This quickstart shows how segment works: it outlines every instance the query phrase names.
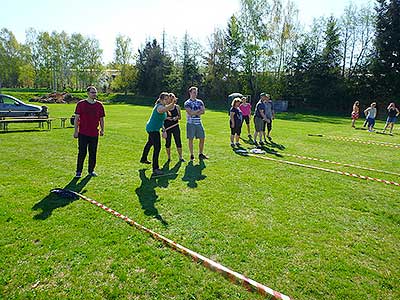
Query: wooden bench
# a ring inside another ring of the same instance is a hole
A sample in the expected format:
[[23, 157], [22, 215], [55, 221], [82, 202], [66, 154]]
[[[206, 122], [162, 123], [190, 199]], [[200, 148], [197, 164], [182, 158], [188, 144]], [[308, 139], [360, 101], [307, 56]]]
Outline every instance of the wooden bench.
[[11, 123], [38, 123], [39, 127], [40, 128], [44, 128], [44, 124], [47, 124], [47, 130], [51, 130], [53, 118], [12, 118], [8, 119], [6, 118], [4, 119], [0, 119], [0, 129], [4, 131], [8, 131], [8, 125]]

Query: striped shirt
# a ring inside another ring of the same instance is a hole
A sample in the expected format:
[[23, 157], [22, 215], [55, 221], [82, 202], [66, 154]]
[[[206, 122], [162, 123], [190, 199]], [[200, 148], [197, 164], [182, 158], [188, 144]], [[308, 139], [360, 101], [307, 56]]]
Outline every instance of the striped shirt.
[[[189, 110], [195, 111], [199, 110], [203, 108], [204, 110], [204, 104], [202, 100], [198, 99], [193, 99], [195, 100], [189, 99], [185, 101], [184, 106], [185, 109], [191, 109]], [[187, 112], [187, 123], [190, 124], [198, 125], [201, 124], [201, 120], [200, 115], [189, 115]]]

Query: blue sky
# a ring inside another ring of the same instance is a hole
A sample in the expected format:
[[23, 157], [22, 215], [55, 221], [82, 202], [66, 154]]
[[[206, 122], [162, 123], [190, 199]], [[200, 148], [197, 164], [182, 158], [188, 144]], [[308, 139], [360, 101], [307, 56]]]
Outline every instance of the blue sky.
[[[224, 28], [230, 16], [239, 11], [240, 0], [137, 0], [38, 0], [0, 0], [1, 14], [0, 28], [4, 27], [12, 31], [20, 43], [25, 41], [25, 30], [32, 27], [40, 31], [65, 31], [70, 34], [76, 32], [89, 36], [97, 38], [104, 53], [104, 62], [112, 61], [116, 34], [122, 34], [130, 37], [135, 51], [149, 39], [154, 38], [160, 39], [164, 28], [168, 38], [174, 37], [181, 39], [186, 31], [193, 37], [203, 44], [216, 27]], [[331, 15], [340, 16], [347, 5], [351, 2], [357, 5], [374, 5], [374, 0], [333, 0], [329, 1], [319, 0], [293, 0], [299, 10], [299, 20], [305, 25], [311, 24], [313, 17], [327, 16]]]

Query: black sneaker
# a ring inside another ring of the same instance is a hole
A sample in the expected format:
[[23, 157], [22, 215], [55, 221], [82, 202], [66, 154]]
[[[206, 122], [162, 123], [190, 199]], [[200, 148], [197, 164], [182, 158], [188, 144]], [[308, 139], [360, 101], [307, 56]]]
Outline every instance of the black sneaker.
[[140, 163], [147, 164], [151, 164], [151, 162], [146, 159], [147, 160], [142, 160], [141, 158]]
[[236, 144], [237, 147], [240, 147], [241, 145], [238, 141]]
[[182, 159], [181, 157], [179, 161], [181, 162], [185, 162], [185, 160], [182, 156]]
[[75, 177], [76, 178], [81, 178], [82, 176], [82, 172], [78, 172], [77, 170]]
[[208, 159], [210, 158], [202, 153], [201, 154], [200, 152], [199, 157], [200, 160]]
[[190, 155], [190, 161], [193, 161], [194, 159], [194, 155]]
[[236, 144], [232, 143], [230, 144], [233, 149], [235, 146], [235, 145]]

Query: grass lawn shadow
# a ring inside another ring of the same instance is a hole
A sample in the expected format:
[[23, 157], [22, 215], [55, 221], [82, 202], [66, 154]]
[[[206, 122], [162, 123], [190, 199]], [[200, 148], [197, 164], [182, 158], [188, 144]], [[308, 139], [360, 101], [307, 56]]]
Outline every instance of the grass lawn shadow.
[[[284, 145], [276, 143], [271, 139], [270, 138], [269, 142], [264, 142], [263, 145], [257, 144], [259, 145], [255, 147], [264, 150], [266, 153], [275, 155], [275, 156], [279, 157], [283, 157], [282, 155], [278, 153], [279, 152], [273, 148], [276, 148], [280, 150], [285, 150], [286, 148]], [[241, 138], [241, 140], [245, 143], [249, 145], [255, 146], [255, 144], [253, 140], [251, 139], [245, 139]], [[234, 148], [235, 153], [244, 156], [243, 153], [237, 153]], [[241, 149], [246, 150], [242, 147], [238, 147], [237, 149]]]
[[155, 188], [159, 186], [158, 182], [156, 177], [147, 177], [145, 173], [147, 169], [139, 169], [139, 176], [141, 181], [141, 185], [135, 189], [135, 193], [137, 194], [138, 198], [145, 215], [154, 217], [161, 222], [164, 226], [168, 226], [168, 223], [162, 218], [154, 204], [158, 201], [158, 196], [156, 193]]
[[[58, 195], [53, 193], [49, 193], [46, 197], [37, 203], [31, 208], [34, 210], [41, 210], [41, 212], [33, 217], [36, 220], [44, 220], [51, 216], [52, 213], [55, 209], [66, 206], [78, 199], [66, 198], [61, 197]], [[79, 178], [74, 177], [64, 188], [80, 193], [89, 181], [90, 181], [91, 177], [90, 175], [86, 175], [78, 184]]]
[[276, 143], [272, 140], [272, 138], [265, 144], [273, 148], [278, 148], [280, 150], [284, 150], [287, 148], [284, 145]]
[[200, 160], [198, 165], [194, 165], [193, 161], [190, 161], [186, 167], [185, 168], [185, 173], [182, 179], [182, 181], [187, 181], [187, 186], [190, 188], [195, 188], [198, 186], [197, 181], [204, 180], [207, 176], [202, 174], [202, 172], [206, 167], [204, 160]]
[[166, 188], [168, 187], [170, 179], [171, 180], [175, 180], [178, 176], [178, 172], [183, 162], [179, 161], [170, 169], [170, 161], [168, 161], [163, 165], [162, 170], [164, 172], [164, 176], [161, 176], [157, 178], [157, 184], [159, 187]]
[[264, 150], [266, 153], [275, 155], [275, 156], [279, 157], [283, 157], [283, 155], [282, 155], [275, 150], [275, 149], [267, 147], [266, 145], [261, 145], [263, 146], [259, 146], [258, 148]]
[[0, 131], [0, 134], [5, 134], [20, 133], [37, 132], [35, 133], [44, 132], [48, 132], [51, 130], [47, 129], [38, 128], [36, 129], [16, 129], [4, 131], [5, 130]]

